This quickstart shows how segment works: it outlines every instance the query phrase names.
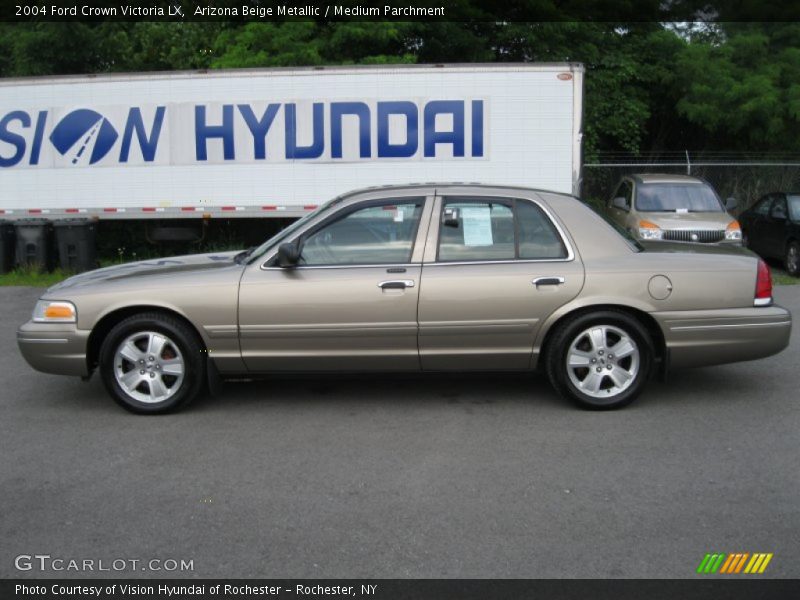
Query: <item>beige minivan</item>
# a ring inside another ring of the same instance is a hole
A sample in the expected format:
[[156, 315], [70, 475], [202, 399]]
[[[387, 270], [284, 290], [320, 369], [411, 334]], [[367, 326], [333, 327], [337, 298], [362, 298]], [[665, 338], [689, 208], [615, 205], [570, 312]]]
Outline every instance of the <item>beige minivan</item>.
[[705, 181], [689, 176], [666, 174], [635, 174], [622, 177], [608, 203], [607, 210], [610, 218], [638, 239], [704, 243], [724, 243], [742, 245], [742, 235], [738, 221], [727, 212], [737, 205], [731, 197], [724, 205], [713, 188]]

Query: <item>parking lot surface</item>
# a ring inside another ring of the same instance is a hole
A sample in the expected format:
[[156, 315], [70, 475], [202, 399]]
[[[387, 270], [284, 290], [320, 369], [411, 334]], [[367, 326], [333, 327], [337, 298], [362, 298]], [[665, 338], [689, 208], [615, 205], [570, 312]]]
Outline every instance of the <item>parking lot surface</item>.
[[[97, 376], [89, 382], [36, 373], [26, 365], [16, 349], [15, 330], [26, 319], [41, 289], [1, 288], [0, 357], [0, 577], [46, 576], [315, 577], [691, 577], [706, 552], [774, 552], [764, 577], [800, 577], [800, 527], [800, 334], [796, 322], [790, 349], [763, 361], [672, 373], [667, 383], [652, 382], [639, 401], [622, 411], [602, 413], [580, 411], [556, 396], [544, 379], [534, 375], [333, 376], [229, 383], [221, 397], [206, 398], [174, 416], [140, 417], [126, 413], [108, 398]], [[192, 561], [193, 571], [47, 572], [16, 570], [15, 556], [45, 554], [66, 559]], [[800, 316], [800, 285], [776, 288], [776, 300]]]

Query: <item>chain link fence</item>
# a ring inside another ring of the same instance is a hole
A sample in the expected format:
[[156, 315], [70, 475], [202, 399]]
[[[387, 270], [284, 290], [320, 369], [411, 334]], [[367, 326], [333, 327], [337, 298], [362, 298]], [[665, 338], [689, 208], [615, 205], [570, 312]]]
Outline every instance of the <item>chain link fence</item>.
[[688, 152], [676, 153], [663, 153], [642, 158], [619, 153], [602, 153], [597, 162], [584, 163], [582, 187], [582, 196], [589, 201], [604, 202], [609, 198], [616, 184], [622, 176], [635, 173], [655, 173], [686, 174], [707, 180], [716, 190], [722, 199], [733, 197], [738, 201], [737, 213], [743, 211], [769, 191], [800, 191], [800, 156], [768, 154], [756, 156], [731, 153], [706, 153], [694, 155]]

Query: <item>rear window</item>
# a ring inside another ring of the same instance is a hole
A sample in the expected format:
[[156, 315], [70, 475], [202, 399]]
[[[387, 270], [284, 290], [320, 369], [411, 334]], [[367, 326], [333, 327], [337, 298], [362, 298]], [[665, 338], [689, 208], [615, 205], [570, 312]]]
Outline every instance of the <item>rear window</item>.
[[723, 205], [712, 188], [705, 184], [690, 184], [643, 183], [636, 186], [636, 209], [641, 212], [723, 212]]

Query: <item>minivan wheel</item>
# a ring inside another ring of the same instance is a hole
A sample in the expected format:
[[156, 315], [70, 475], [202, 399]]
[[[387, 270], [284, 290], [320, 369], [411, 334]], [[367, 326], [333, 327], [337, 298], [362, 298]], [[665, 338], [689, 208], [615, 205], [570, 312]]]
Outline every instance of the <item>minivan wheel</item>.
[[791, 242], [787, 247], [785, 262], [785, 267], [788, 274], [795, 277], [800, 276], [800, 243], [796, 242]]
[[202, 390], [205, 379], [205, 363], [201, 344], [193, 330], [182, 322], [169, 316], [158, 313], [144, 313], [127, 318], [115, 326], [106, 337], [101, 347], [99, 357], [99, 369], [104, 385], [116, 402], [128, 410], [141, 414], [157, 414], [172, 411], [196, 398]]
[[639, 321], [625, 313], [616, 311], [603, 311], [580, 315], [563, 323], [554, 334], [546, 357], [548, 377], [556, 390], [563, 396], [588, 409], [603, 410], [619, 408], [631, 403], [639, 394], [649, 378], [653, 366], [654, 351], [650, 337]]

